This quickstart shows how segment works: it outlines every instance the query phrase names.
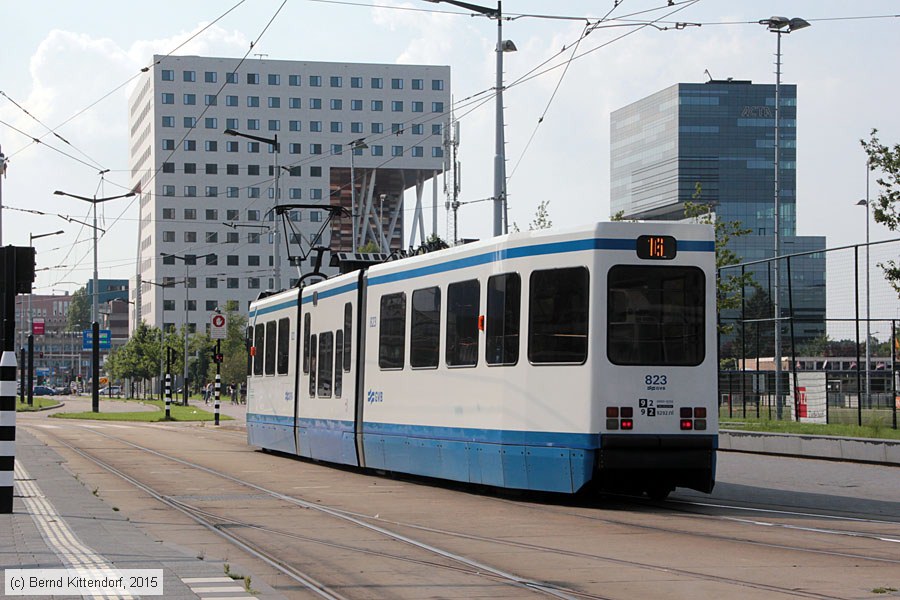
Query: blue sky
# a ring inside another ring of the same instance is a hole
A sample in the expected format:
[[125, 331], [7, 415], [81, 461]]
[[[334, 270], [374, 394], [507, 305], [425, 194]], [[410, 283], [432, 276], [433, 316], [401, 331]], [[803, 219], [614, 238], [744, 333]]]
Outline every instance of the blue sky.
[[[638, 13], [670, 29], [624, 26], [596, 29], [579, 44], [570, 67], [552, 69], [511, 87], [505, 92], [510, 219], [524, 229], [541, 201], [549, 199], [550, 218], [557, 227], [609, 218], [609, 112], [676, 82], [702, 82], [707, 75], [774, 83], [775, 36], [755, 22], [770, 16], [803, 17], [814, 25], [783, 38], [783, 82], [798, 84], [798, 234], [827, 236], [829, 248], [864, 241], [865, 209], [853, 205], [866, 193], [865, 157], [857, 141], [877, 126], [884, 141], [900, 142], [896, 61], [900, 53], [900, 18], [846, 18], [897, 14], [897, 2], [875, 0], [853, 3], [831, 0], [729, 2], [708, 0], [665, 6], [665, 1], [621, 0], [612, 17]], [[5, 3], [0, 28], [0, 91], [0, 145], [11, 161], [3, 185], [3, 206], [88, 218], [89, 204], [52, 196], [55, 188], [85, 196], [119, 194], [128, 182], [127, 82], [157, 53], [166, 55], [237, 3], [231, 2], [159, 0], [149, 3], [83, 1], [78, 3], [40, 1]], [[494, 86], [496, 23], [445, 4], [411, 1], [351, 2], [247, 0], [174, 53], [242, 57], [258, 37], [249, 59], [259, 52], [271, 59], [449, 64], [453, 70], [452, 92], [457, 101]], [[29, 235], [64, 229], [66, 234], [36, 241], [40, 271], [37, 286], [40, 293], [80, 287], [91, 274], [90, 231], [55, 217], [10, 210], [3, 210], [3, 244], [27, 245]], [[548, 60], [538, 73], [568, 58], [587, 21], [523, 16], [504, 22], [504, 37], [515, 41], [519, 51], [505, 55], [505, 82], [514, 82]], [[492, 194], [493, 102], [466, 114], [461, 123], [462, 201], [482, 199]], [[124, 199], [102, 207], [100, 277], [130, 277], [134, 272], [137, 206]], [[506, 0], [505, 14], [548, 14], [598, 19], [613, 8], [613, 2]], [[460, 208], [459, 223], [461, 237], [488, 237], [492, 229], [490, 202], [479, 202]], [[45, 135], [47, 125], [72, 145], [50, 136], [38, 145], [29, 139]], [[871, 239], [899, 237], [872, 223]], [[109, 170], [102, 188], [95, 164]], [[441, 200], [439, 234], [447, 236]], [[28, 116], [10, 101], [18, 102], [42, 123]], [[674, 27], [676, 21], [703, 26]], [[50, 149], [60, 149], [88, 165]]]

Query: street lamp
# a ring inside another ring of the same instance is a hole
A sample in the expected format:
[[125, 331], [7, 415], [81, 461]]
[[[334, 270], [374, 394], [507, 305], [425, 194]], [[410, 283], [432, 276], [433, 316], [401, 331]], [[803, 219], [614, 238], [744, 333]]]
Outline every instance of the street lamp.
[[356, 187], [354, 165], [354, 156], [357, 149], [362, 150], [368, 148], [363, 137], [350, 142], [350, 165], [351, 205], [352, 225], [353, 229], [352, 234], [352, 251], [355, 255], [358, 249], [358, 231], [362, 232], [369, 215], [362, 216], [357, 209], [356, 196]]
[[808, 22], [801, 18], [790, 18], [774, 16], [768, 19], [760, 20], [759, 24], [767, 26], [768, 30], [777, 34], [776, 58], [776, 73], [774, 127], [775, 140], [774, 153], [774, 258], [773, 272], [774, 278], [774, 299], [775, 329], [774, 350], [775, 372], [775, 393], [778, 419], [782, 418], [783, 405], [781, 397], [781, 377], [782, 367], [781, 363], [780, 296], [779, 262], [780, 250], [780, 196], [779, 177], [780, 165], [779, 161], [780, 151], [780, 121], [779, 117], [780, 107], [781, 51], [781, 35], [811, 26]]
[[[269, 144], [273, 147], [274, 161], [274, 198], [275, 210], [279, 204], [280, 189], [279, 185], [280, 179], [280, 170], [278, 164], [278, 156], [280, 150], [277, 133], [273, 138], [269, 138], [243, 133], [233, 129], [228, 129], [224, 130], [225, 135], [242, 137], [256, 141]], [[280, 273], [279, 231], [275, 220], [275, 212], [273, 211], [274, 232], [273, 235], [273, 286], [275, 290], [281, 290]]]
[[870, 347], [871, 330], [870, 313], [870, 260], [869, 253], [870, 249], [869, 222], [870, 221], [869, 212], [870, 203], [869, 198], [868, 163], [867, 165], [866, 199], [859, 200], [856, 205], [866, 207], [866, 334], [865, 353], [866, 375], [866, 392], [867, 398], [871, 399]]
[[99, 285], [98, 278], [97, 225], [96, 206], [100, 203], [136, 195], [134, 191], [124, 194], [100, 198], [94, 196], [90, 198], [69, 193], [56, 189], [55, 195], [65, 196], [91, 203], [93, 208], [93, 265], [93, 290], [92, 313], [92, 412], [99, 412]]
[[189, 277], [188, 268], [192, 261], [195, 263], [198, 258], [204, 258], [218, 256], [213, 253], [200, 256], [179, 256], [175, 254], [161, 253], [161, 257], [169, 257], [183, 262], [185, 267], [185, 278], [184, 276], [185, 292], [184, 323], [184, 354], [183, 377], [183, 405], [188, 406], [188, 329], [189, 295]]
[[494, 175], [494, 212], [493, 235], [497, 236], [508, 232], [506, 175], [505, 168], [505, 151], [503, 101], [503, 80], [502, 76], [503, 62], [503, 53], [517, 51], [516, 45], [510, 40], [502, 40], [502, 13], [500, 0], [498, 0], [496, 9], [479, 6], [456, 0], [427, 0], [434, 3], [444, 2], [482, 14], [497, 20], [498, 32], [496, 51], [496, 117]]
[[[28, 299], [28, 321], [29, 325], [27, 361], [27, 399], [29, 407], [33, 405], [34, 349], [34, 320], [32, 306], [32, 298], [33, 294], [29, 292]], [[63, 234], [64, 230], [41, 234], [29, 234], [29, 247], [33, 247], [33, 241], [40, 238]]]

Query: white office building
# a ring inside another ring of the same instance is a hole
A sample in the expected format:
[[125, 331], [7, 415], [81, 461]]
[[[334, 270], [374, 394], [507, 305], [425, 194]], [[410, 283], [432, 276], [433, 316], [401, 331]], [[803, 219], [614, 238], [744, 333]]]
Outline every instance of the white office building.
[[[437, 205], [437, 176], [444, 168], [444, 134], [450, 118], [450, 67], [442, 66], [334, 63], [155, 55], [154, 66], [145, 73], [129, 99], [132, 185], [140, 192], [137, 269], [132, 286], [132, 328], [142, 320], [153, 326], [178, 327], [186, 321], [191, 329], [204, 330], [212, 311], [233, 299], [243, 309], [263, 290], [290, 287], [312, 269], [313, 248], [321, 245], [335, 252], [396, 249], [420, 242], [437, 228], [437, 214], [423, 215], [422, 205]], [[402, 202], [407, 189], [415, 204]], [[324, 252], [323, 263], [327, 268], [332, 253]]]

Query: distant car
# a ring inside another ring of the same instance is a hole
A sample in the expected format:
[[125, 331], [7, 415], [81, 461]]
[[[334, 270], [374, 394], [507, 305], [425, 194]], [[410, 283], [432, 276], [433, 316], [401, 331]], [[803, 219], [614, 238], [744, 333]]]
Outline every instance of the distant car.
[[33, 389], [33, 395], [38, 396], [50, 396], [55, 395], [56, 392], [51, 388], [47, 386], [35, 386]]
[[113, 386], [110, 388], [103, 388], [98, 391], [98, 395], [121, 395], [121, 386]]

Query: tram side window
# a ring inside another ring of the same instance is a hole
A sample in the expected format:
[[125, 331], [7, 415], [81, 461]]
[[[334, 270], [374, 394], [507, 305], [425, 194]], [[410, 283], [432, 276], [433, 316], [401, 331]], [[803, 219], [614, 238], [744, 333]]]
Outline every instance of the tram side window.
[[277, 326], [275, 321], [269, 321], [266, 324], [265, 338], [266, 336], [265, 353], [265, 375], [274, 375], [275, 373], [277, 342]]
[[607, 355], [612, 363], [622, 365], [655, 365], [696, 366], [703, 362], [705, 355], [705, 275], [698, 267], [688, 267], [619, 265], [611, 268], [608, 274], [608, 318]]
[[288, 373], [289, 357], [290, 324], [288, 318], [283, 318], [278, 321], [277, 353], [276, 368], [278, 374], [283, 375]]
[[406, 293], [396, 293], [382, 296], [380, 310], [379, 347], [379, 366], [383, 369], [403, 369], [405, 356], [405, 333]]
[[589, 276], [587, 268], [582, 267], [567, 268], [536, 271], [531, 274], [529, 295], [528, 358], [532, 363], [581, 364], [587, 360], [588, 339]]
[[412, 368], [436, 368], [439, 362], [440, 314], [440, 290], [437, 286], [424, 289], [415, 290], [412, 295], [411, 320], [410, 363]]
[[344, 304], [343, 346], [342, 363], [343, 370], [349, 372], [351, 367], [351, 345], [352, 323], [352, 306], [350, 302]]
[[331, 331], [323, 332], [319, 335], [318, 378], [317, 395], [321, 398], [330, 398], [332, 395], [332, 379], [333, 357], [333, 334]]
[[486, 347], [486, 359], [488, 364], [515, 365], [519, 356], [521, 293], [521, 277], [516, 273], [492, 276], [488, 279], [487, 300]]
[[343, 361], [343, 349], [344, 331], [339, 329], [335, 333], [335, 348], [334, 371], [334, 395], [336, 398], [340, 398], [342, 394], [342, 377], [343, 371], [342, 367]]
[[310, 357], [309, 372], [309, 396], [314, 398], [316, 391], [316, 364], [317, 342], [317, 335], [310, 335], [310, 352], [309, 359]]
[[447, 290], [446, 357], [447, 366], [476, 366], [478, 357], [478, 340], [479, 336], [478, 325], [480, 285], [477, 279], [449, 284]]
[[253, 374], [257, 376], [263, 375], [264, 354], [265, 342], [264, 344], [265, 330], [265, 325], [260, 323], [260, 324], [255, 325], [254, 336], [254, 349]]
[[308, 375], [310, 367], [310, 335], [311, 317], [310, 313], [305, 313], [304, 318], [303, 345], [303, 373]]

